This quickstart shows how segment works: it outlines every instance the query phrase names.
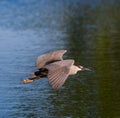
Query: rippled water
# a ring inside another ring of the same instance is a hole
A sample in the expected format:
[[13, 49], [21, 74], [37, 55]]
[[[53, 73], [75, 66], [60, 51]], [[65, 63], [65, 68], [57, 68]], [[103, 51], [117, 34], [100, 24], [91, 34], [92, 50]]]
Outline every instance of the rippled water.
[[[120, 42], [120, 24], [119, 26], [120, 19], [119, 15], [120, 7], [119, 2], [111, 1], [106, 2], [98, 0], [86, 2], [78, 1], [67, 1], [61, 0], [59, 3], [58, 1], [28, 0], [23, 1], [17, 0], [5, 0], [0, 2], [0, 75], [0, 117], [3, 118], [120, 118], [120, 93], [119, 95], [120, 87], [119, 85], [120, 81]], [[35, 63], [36, 57], [44, 53], [59, 49], [67, 49], [68, 51], [63, 58], [75, 59], [76, 64], [80, 64], [92, 69], [92, 72], [80, 72], [76, 75], [69, 77], [63, 87], [59, 90], [52, 89], [47, 79], [42, 79], [29, 84], [22, 84], [21, 80], [28, 77], [29, 72], [36, 70]]]

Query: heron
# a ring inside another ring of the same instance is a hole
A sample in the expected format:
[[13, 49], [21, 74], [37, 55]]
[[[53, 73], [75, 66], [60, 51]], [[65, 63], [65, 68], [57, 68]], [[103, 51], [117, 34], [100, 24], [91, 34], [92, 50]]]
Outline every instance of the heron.
[[74, 60], [72, 59], [68, 59], [64, 60], [63, 57], [64, 53], [65, 53], [68, 51], [63, 49], [64, 50], [58, 50], [54, 51], [38, 56], [36, 60], [36, 66], [38, 70], [39, 71], [32, 72], [31, 71], [30, 76], [32, 76], [32, 78], [27, 78], [21, 81], [24, 83], [27, 83], [32, 82], [41, 78], [48, 78], [50, 85], [51, 83], [52, 88], [57, 89], [61, 88], [65, 82], [68, 77], [68, 76], [77, 74], [78, 71], [90, 70], [90, 69], [80, 65], [74, 65]]

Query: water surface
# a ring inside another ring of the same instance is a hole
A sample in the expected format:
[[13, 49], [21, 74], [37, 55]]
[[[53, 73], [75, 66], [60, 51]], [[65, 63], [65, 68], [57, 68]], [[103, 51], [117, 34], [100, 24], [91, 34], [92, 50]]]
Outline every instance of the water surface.
[[[120, 39], [120, 24], [119, 26], [120, 19], [119, 15], [120, 7], [119, 1], [116, 2], [111, 0], [106, 2], [98, 0], [90, 1], [86, 2], [78, 0], [74, 1], [62, 0], [61, 1], [27, 0], [5, 0], [0, 2], [0, 72], [0, 117], [3, 118], [120, 118], [120, 93], [119, 95], [120, 87], [119, 85], [120, 81]], [[47, 79], [47, 78], [39, 80], [29, 84], [22, 84], [21, 80], [28, 77], [29, 72], [36, 70], [35, 63], [36, 57], [44, 53], [59, 49], [67, 49], [68, 51], [63, 58], [75, 59], [75, 64], [80, 64], [90, 68], [94, 71], [92, 72], [80, 72], [76, 75], [69, 77], [63, 87], [59, 90], [52, 89]]]

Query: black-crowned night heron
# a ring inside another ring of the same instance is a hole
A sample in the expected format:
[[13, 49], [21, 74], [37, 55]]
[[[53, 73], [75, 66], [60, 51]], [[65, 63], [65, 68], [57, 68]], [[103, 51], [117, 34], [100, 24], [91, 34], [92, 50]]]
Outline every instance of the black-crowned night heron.
[[24, 83], [32, 82], [38, 79], [45, 77], [47, 77], [49, 81], [53, 88], [57, 89], [61, 87], [65, 82], [67, 78], [69, 75], [73, 75], [77, 73], [78, 71], [89, 70], [89, 69], [79, 65], [78, 66], [74, 65], [74, 60], [70, 59], [66, 60], [63, 60], [63, 54], [68, 51], [64, 50], [56, 50], [58, 51], [54, 51], [37, 57], [36, 64], [37, 69], [38, 67], [38, 71], [34, 72], [32, 72], [29, 74], [33, 77], [32, 78], [28, 78], [21, 81]]

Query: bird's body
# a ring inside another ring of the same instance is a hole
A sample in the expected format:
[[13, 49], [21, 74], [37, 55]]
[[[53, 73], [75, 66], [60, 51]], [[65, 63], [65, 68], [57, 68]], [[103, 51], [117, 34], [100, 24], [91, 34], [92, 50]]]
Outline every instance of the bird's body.
[[34, 77], [32, 78], [28, 78], [23, 80], [24, 84], [25, 83], [31, 82], [40, 78], [46, 77], [48, 78], [50, 83], [52, 86], [52, 87], [56, 89], [61, 87], [64, 83], [69, 75], [73, 75], [77, 73], [79, 71], [84, 70], [82, 69], [86, 70], [90, 70], [86, 68], [83, 68], [83, 66], [78, 66], [74, 65], [74, 60], [70, 59], [66, 60], [63, 60], [63, 54], [67, 51], [65, 50], [58, 50], [56, 51], [55, 51], [39, 56], [36, 61], [36, 66], [38, 69], [39, 70], [35, 72], [31, 72], [30, 75]]
[[76, 73], [81, 70], [80, 68], [74, 65], [73, 64], [70, 68], [69, 76], [70, 75], [78, 74]]

